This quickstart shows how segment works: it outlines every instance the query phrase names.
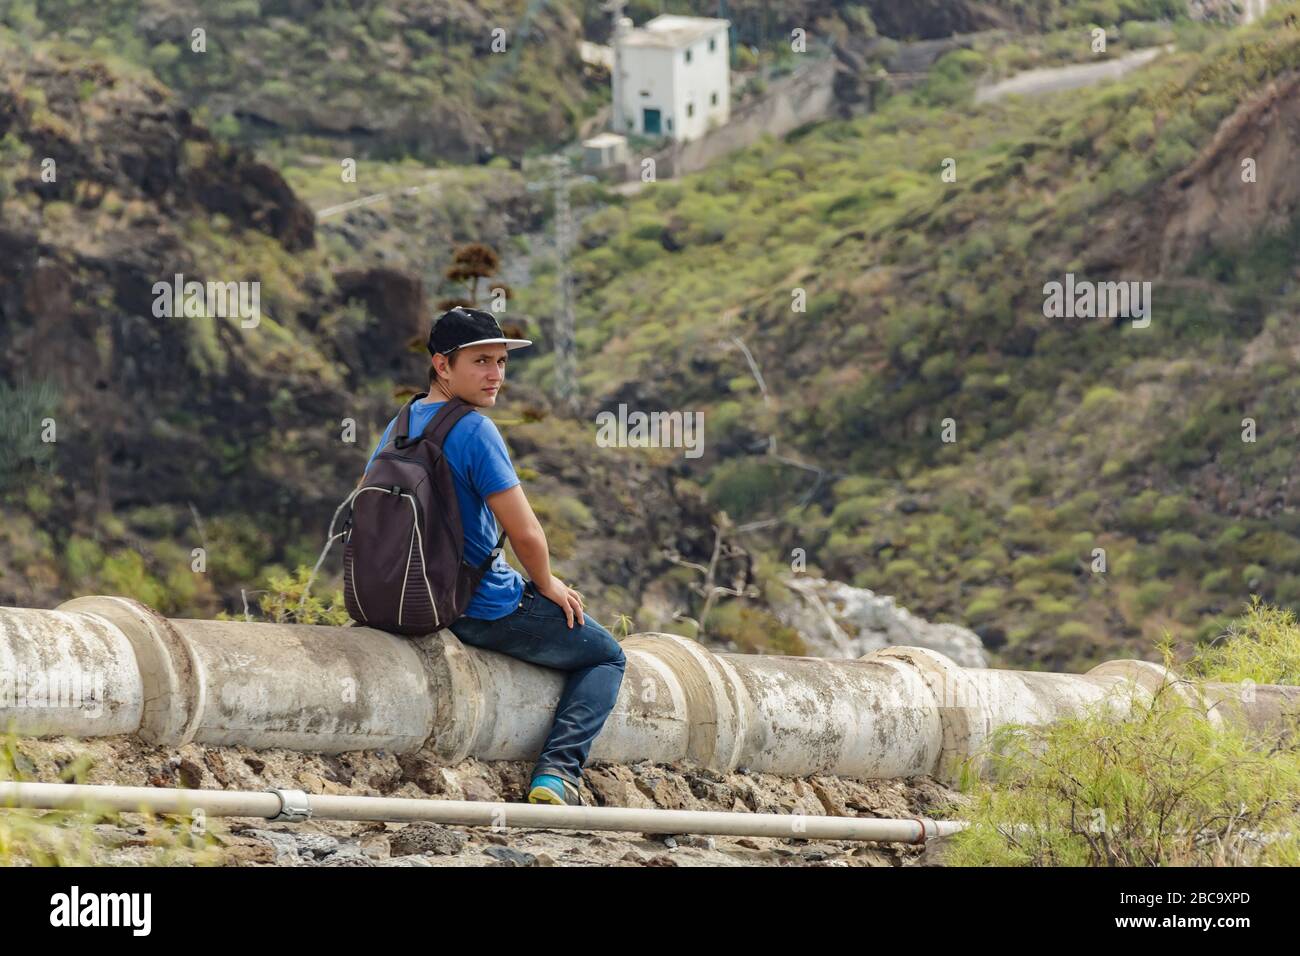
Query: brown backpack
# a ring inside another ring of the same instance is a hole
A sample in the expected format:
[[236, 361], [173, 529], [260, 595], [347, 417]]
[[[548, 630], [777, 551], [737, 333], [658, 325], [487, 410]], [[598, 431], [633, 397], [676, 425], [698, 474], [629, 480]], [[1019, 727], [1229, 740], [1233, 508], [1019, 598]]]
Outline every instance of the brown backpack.
[[457, 397], [446, 402], [419, 436], [409, 437], [411, 406], [429, 393], [421, 393], [410, 400], [398, 415], [393, 434], [372, 462], [361, 484], [344, 504], [350, 508], [344, 526], [344, 588], [346, 608], [355, 623], [407, 636], [426, 634], [447, 627], [463, 614], [485, 574], [501, 551], [506, 534], [502, 531], [496, 547], [478, 568], [465, 562], [463, 529], [451, 469], [443, 454], [443, 445], [451, 429], [475, 407]]

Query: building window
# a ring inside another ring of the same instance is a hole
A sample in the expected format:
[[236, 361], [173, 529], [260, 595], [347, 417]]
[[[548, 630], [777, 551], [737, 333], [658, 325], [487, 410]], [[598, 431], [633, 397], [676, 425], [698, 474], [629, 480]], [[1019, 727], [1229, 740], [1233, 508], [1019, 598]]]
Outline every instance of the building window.
[[633, 130], [635, 126], [634, 120], [631, 118], [626, 119], [627, 129], [629, 130]]
[[708, 49], [711, 53], [715, 50], [716, 46], [716, 38], [711, 37], [708, 42]]
[[688, 117], [693, 116], [694, 108], [693, 103], [688, 103], [686, 112]]
[[689, 48], [685, 52], [685, 62], [690, 63], [692, 59], [692, 52]]
[[671, 132], [673, 128], [673, 121], [671, 116], [666, 119], [666, 125], [667, 131]]
[[647, 90], [640, 90], [640, 97], [649, 97], [651, 94], [651, 92]]
[[716, 106], [718, 102], [718, 95], [716, 91], [710, 94], [710, 104]]

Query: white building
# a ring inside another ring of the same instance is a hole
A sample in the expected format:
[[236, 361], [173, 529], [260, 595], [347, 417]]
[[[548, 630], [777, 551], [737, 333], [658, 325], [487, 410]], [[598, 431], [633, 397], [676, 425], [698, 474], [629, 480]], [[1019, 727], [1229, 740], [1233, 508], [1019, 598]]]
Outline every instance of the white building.
[[697, 139], [708, 130], [711, 122], [722, 125], [728, 121], [730, 101], [729, 80], [728, 20], [662, 14], [635, 30], [629, 17], [620, 17], [613, 42], [615, 67], [612, 73], [613, 101], [611, 132], [662, 135], [679, 140]]

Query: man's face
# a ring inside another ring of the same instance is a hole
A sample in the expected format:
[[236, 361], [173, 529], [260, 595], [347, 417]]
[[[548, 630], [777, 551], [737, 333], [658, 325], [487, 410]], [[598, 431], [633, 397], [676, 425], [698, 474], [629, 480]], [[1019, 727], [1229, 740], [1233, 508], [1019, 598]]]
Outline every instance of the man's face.
[[466, 347], [459, 350], [459, 356], [454, 367], [450, 367], [443, 373], [444, 383], [452, 394], [476, 406], [487, 407], [494, 406], [504, 380], [507, 361], [507, 347], [503, 344], [489, 344]]

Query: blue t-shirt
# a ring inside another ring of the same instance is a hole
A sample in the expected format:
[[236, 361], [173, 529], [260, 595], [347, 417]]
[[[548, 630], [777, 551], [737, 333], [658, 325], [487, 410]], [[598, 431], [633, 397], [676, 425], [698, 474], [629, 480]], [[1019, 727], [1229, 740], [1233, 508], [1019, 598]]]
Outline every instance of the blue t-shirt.
[[[452, 428], [443, 446], [444, 455], [451, 470], [465, 538], [465, 560], [476, 566], [482, 563], [496, 545], [499, 534], [495, 517], [484, 498], [520, 484], [503, 438], [494, 422], [482, 413], [470, 412]], [[504, 553], [498, 556], [485, 575], [463, 614], [470, 617], [494, 621], [513, 612], [522, 598], [525, 579], [505, 560]], [[411, 407], [410, 435], [419, 435], [446, 401], [421, 400]], [[367, 469], [388, 441], [397, 419], [395, 415], [367, 463]]]

